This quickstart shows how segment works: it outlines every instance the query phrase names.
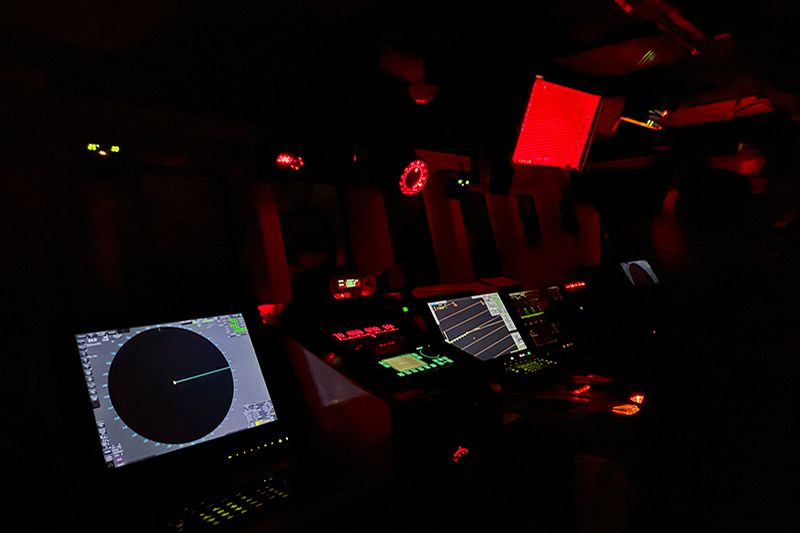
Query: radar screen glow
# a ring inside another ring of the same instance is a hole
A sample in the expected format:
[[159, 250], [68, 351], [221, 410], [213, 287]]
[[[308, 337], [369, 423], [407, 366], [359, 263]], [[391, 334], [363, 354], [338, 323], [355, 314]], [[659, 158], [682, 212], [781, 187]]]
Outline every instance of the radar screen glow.
[[277, 417], [242, 314], [233, 314], [148, 326], [75, 335], [107, 467], [117, 467], [274, 421]]

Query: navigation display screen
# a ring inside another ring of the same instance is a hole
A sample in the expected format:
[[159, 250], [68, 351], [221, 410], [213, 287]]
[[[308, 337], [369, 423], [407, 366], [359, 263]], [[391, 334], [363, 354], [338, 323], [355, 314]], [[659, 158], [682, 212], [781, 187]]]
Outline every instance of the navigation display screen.
[[544, 287], [510, 294], [509, 297], [527, 332], [534, 344], [539, 347], [559, 342], [559, 337], [563, 336], [559, 305], [563, 300], [563, 296], [558, 286]]
[[168, 323], [80, 334], [75, 337], [107, 468], [114, 468], [275, 421], [277, 417], [243, 317], [238, 313]]
[[427, 303], [429, 308], [438, 327], [445, 341], [481, 360], [490, 360], [500, 356], [527, 349], [526, 344], [519, 333], [498, 293], [480, 295]]

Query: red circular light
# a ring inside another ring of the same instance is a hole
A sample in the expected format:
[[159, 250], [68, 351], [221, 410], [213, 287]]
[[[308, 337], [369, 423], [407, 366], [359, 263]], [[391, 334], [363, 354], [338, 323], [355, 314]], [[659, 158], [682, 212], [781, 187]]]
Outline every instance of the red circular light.
[[410, 196], [416, 194], [422, 190], [428, 178], [428, 167], [424, 160], [415, 160], [406, 167], [403, 172], [399, 183], [401, 192], [405, 195]]

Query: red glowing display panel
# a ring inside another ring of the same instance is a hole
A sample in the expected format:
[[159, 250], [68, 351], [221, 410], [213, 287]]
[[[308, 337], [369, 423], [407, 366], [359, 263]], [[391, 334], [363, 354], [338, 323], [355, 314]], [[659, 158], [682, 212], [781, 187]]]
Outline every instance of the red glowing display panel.
[[600, 97], [537, 79], [533, 87], [513, 157], [513, 162], [517, 164], [549, 166], [564, 168], [580, 169], [583, 164], [600, 101]]

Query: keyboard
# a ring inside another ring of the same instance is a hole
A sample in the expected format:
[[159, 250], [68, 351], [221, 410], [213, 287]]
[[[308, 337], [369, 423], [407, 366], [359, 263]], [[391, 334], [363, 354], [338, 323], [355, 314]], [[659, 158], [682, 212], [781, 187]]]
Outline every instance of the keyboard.
[[513, 375], [522, 376], [533, 374], [543, 369], [558, 364], [554, 361], [537, 357], [525, 358], [506, 362], [503, 366], [504, 371]]
[[262, 481], [254, 482], [240, 490], [231, 492], [186, 508], [177, 520], [169, 524], [169, 530], [177, 533], [203, 531], [217, 525], [258, 513], [263, 513], [264, 509], [271, 507], [273, 502], [282, 500], [288, 497], [285, 480], [277, 480], [270, 478]]

